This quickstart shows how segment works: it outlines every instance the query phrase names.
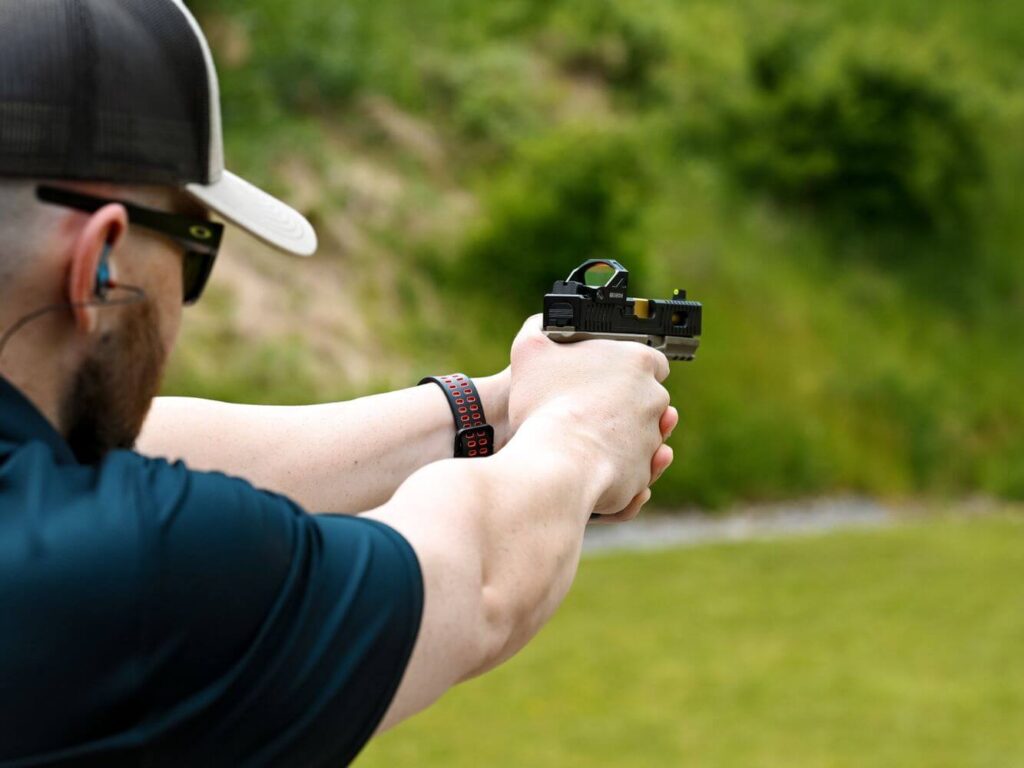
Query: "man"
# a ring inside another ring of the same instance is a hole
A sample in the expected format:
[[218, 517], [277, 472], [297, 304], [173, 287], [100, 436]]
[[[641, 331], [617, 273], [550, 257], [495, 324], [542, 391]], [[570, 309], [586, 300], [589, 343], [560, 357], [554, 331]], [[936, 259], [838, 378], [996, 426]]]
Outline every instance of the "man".
[[632, 519], [649, 496], [648, 486], [673, 460], [664, 440], [678, 419], [660, 382], [669, 372], [665, 357], [640, 345], [597, 341], [552, 345], [531, 318], [512, 345], [510, 369], [474, 382], [461, 376], [349, 403], [293, 408], [264, 408], [154, 397], [179, 327], [182, 305], [198, 299], [213, 266], [222, 226], [208, 219], [210, 211], [287, 253], [309, 255], [316, 237], [300, 215], [223, 170], [217, 81], [205, 39], [180, 0], [0, 0], [0, 765], [338, 765], [350, 762], [369, 738], [432, 703], [447, 689], [512, 657], [553, 613], [574, 578], [585, 526], [594, 512], [613, 522]]

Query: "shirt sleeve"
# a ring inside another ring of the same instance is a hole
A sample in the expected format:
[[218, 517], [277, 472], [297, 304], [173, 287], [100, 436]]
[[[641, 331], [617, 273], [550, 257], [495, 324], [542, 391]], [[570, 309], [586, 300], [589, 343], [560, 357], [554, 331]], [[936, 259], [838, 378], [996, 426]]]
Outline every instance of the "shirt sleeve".
[[379, 724], [399, 685], [418, 633], [423, 603], [422, 577], [414, 552], [402, 536], [384, 524], [352, 516], [311, 516], [286, 498], [257, 490], [244, 481], [214, 473], [198, 473], [161, 461], [142, 460], [147, 464], [139, 491], [148, 518], [146, 551], [154, 553], [146, 576], [150, 586], [143, 642], [148, 729], [154, 734], [151, 761], [159, 765], [207, 764], [214, 765], [343, 765], [352, 761]]

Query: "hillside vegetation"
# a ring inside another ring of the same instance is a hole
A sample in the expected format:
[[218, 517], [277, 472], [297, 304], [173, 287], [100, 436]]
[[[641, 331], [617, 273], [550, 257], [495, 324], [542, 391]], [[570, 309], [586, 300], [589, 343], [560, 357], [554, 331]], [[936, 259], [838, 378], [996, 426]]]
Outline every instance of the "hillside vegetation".
[[482, 3], [465, 0], [207, 0], [193, 3], [213, 43], [222, 81], [229, 165], [294, 201], [317, 225], [324, 245], [316, 261], [284, 261], [237, 237], [215, 276], [209, 301], [195, 309], [167, 391], [262, 402], [299, 402], [352, 396], [409, 384], [427, 372], [489, 373], [506, 364], [509, 340], [552, 282], [587, 257], [617, 257], [631, 269], [633, 295], [666, 297], [678, 286], [705, 304], [704, 338], [697, 362], [675, 365], [669, 385], [683, 418], [673, 441], [680, 459], [657, 487], [656, 504], [707, 504], [844, 490], [893, 495], [987, 493], [1024, 498], [1024, 196], [1024, 5], [1010, 3], [810, 1], [522, 0]]

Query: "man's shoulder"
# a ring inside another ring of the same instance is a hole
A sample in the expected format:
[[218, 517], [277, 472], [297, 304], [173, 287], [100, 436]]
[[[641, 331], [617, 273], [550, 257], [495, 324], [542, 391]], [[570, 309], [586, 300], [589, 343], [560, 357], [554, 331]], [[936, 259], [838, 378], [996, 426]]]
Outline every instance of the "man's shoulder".
[[[205, 688], [243, 655], [277, 598], [294, 564], [295, 524], [302, 512], [285, 499], [260, 492], [241, 479], [191, 471], [184, 465], [117, 450], [92, 466], [62, 462], [43, 445], [30, 441], [0, 460], [0, 615], [5, 616], [0, 631], [0, 709], [8, 713], [17, 701], [18, 714], [0, 725], [0, 743], [36, 749], [43, 744], [86, 742], [101, 732], [128, 732], [141, 724], [142, 712], [124, 709], [127, 702], [144, 700], [158, 709]], [[75, 730], [86, 723], [100, 728], [96, 733]], [[112, 712], [109, 722], [97, 714]]]
[[263, 755], [269, 764], [286, 754], [300, 764], [350, 761], [378, 724], [402, 676], [419, 627], [424, 591], [414, 552], [399, 534], [381, 523], [358, 518], [308, 515], [284, 497], [259, 491], [243, 480], [121, 451], [92, 467], [58, 465], [26, 446], [20, 470], [0, 462], [0, 643], [0, 709], [17, 715], [0, 719], [0, 743], [20, 754], [42, 755], [44, 748], [105, 744], [110, 738], [158, 747], [167, 756], [204, 754], [215, 764], [236, 764], [241, 753]]
[[172, 462], [160, 457], [149, 457], [130, 450], [113, 450], [95, 464], [64, 463], [46, 444], [33, 440], [8, 451], [0, 451], [0, 513], [14, 513], [17, 518], [30, 519], [61, 517], [68, 507], [80, 510], [99, 507], [104, 514], [92, 523], [118, 518], [121, 526], [140, 521], [154, 523], [190, 504], [207, 505], [214, 511], [234, 506], [271, 505], [299, 514], [302, 509], [284, 497], [254, 488], [247, 480], [217, 472], [193, 470], [180, 461]]
[[359, 585], [359, 590], [326, 598], [323, 609], [329, 612], [331, 599], [371, 605], [393, 590], [419, 593], [422, 589], [415, 553], [396, 531], [374, 521], [348, 516], [312, 516], [287, 497], [255, 488], [246, 480], [216, 472], [194, 471], [183, 464], [123, 450], [110, 452], [100, 463], [89, 465], [62, 462], [40, 443], [27, 443], [0, 458], [0, 611], [27, 630], [53, 634], [55, 626], [102, 627], [105, 633], [141, 617], [148, 623], [145, 631], [132, 637], [145, 639], [170, 627], [191, 627], [216, 647], [222, 639], [252, 633], [281, 595], [299, 599], [308, 589], [321, 589], [329, 597], [341, 584]]
[[51, 566], [63, 569], [65, 576], [72, 574], [78, 564], [110, 568], [127, 565], [134, 561], [142, 544], [140, 502], [145, 496], [136, 492], [149, 470], [146, 462], [128, 452], [97, 465], [83, 465], [59, 461], [47, 447], [39, 442], [27, 442], [4, 456], [0, 465], [0, 569], [6, 573], [19, 572], [26, 578], [44, 571]]
[[[128, 450], [111, 451], [101, 462], [88, 465], [61, 462], [39, 443], [26, 443], [0, 463], [0, 605], [22, 604], [31, 616], [53, 622], [50, 612], [87, 606], [94, 615], [128, 610], [137, 612], [142, 602], [167, 601], [187, 592], [180, 579], [190, 573], [195, 581], [210, 581], [210, 597], [223, 597], [214, 586], [219, 583], [234, 585], [232, 577], [245, 572], [253, 592], [277, 589], [291, 564], [304, 511], [288, 499], [256, 489], [245, 480], [213, 472], [195, 472], [182, 463], [147, 457]], [[62, 594], [76, 594], [76, 601], [62, 605]], [[32, 601], [42, 594], [46, 601]]]

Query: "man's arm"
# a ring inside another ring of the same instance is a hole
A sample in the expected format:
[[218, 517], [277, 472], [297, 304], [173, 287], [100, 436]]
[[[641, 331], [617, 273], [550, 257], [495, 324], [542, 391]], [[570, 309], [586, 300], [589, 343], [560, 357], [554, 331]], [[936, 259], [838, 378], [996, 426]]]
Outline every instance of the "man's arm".
[[366, 514], [397, 529], [416, 551], [423, 576], [425, 601], [419, 637], [399, 689], [378, 731], [388, 728], [432, 703], [450, 687], [500, 664], [519, 650], [552, 615], [568, 590], [577, 568], [584, 530], [592, 511], [630, 520], [649, 497], [648, 485], [671, 461], [671, 451], [662, 444], [669, 396], [659, 382], [669, 373], [665, 357], [640, 345], [609, 341], [588, 341], [562, 348], [542, 337], [535, 317], [513, 346], [511, 421], [521, 425], [505, 449], [487, 459], [437, 462], [412, 475], [386, 505]]
[[[295, 407], [242, 405], [188, 398], [156, 398], [138, 442], [140, 453], [185, 461], [193, 469], [218, 471], [244, 478], [256, 486], [289, 496], [306, 509], [322, 512], [353, 513], [382, 505], [409, 476], [430, 462], [452, 457], [455, 431], [451, 412], [443, 393], [436, 385], [426, 385], [345, 402]], [[509, 371], [475, 379], [489, 423], [493, 425], [498, 448], [509, 439], [507, 412]]]

